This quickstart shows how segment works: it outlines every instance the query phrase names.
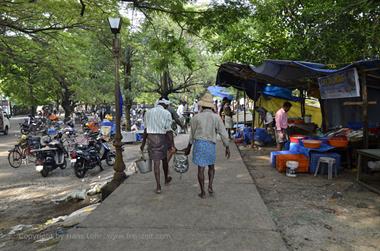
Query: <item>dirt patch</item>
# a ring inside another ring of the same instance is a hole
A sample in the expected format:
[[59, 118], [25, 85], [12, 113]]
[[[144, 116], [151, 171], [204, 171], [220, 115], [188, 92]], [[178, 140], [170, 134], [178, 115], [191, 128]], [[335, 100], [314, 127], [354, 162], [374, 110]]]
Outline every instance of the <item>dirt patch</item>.
[[[67, 202], [55, 203], [51, 200], [59, 195], [67, 193], [73, 189], [70, 187], [57, 187], [41, 186], [34, 186], [20, 187], [18, 186], [0, 190], [0, 200], [1, 204], [0, 209], [0, 240], [0, 250], [37, 250], [41, 248], [51, 246], [60, 234], [67, 230], [55, 226], [43, 226], [44, 223], [53, 218], [70, 214], [75, 211], [91, 204], [98, 200], [98, 196], [92, 196], [82, 200], [72, 200]], [[20, 224], [30, 226], [18, 231], [14, 234], [9, 234], [13, 227]], [[38, 240], [44, 239], [54, 237], [50, 241], [36, 242]]]
[[380, 196], [364, 188], [356, 183], [354, 173], [350, 170], [346, 170], [340, 175], [332, 180], [327, 180], [326, 176], [315, 177], [310, 174], [298, 174], [296, 178], [291, 178], [277, 172], [270, 164], [270, 152], [275, 149], [264, 148], [260, 150], [254, 150], [250, 148], [240, 147], [243, 159], [259, 191], [287, 245], [290, 250], [379, 250], [380, 244]]

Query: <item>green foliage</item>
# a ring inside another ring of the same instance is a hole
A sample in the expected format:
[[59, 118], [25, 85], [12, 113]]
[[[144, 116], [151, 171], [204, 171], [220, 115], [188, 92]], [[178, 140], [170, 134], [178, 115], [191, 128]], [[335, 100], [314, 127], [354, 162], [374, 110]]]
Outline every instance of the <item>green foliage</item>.
[[[324, 1], [314, 0], [301, 1], [295, 0], [284, 1], [280, 0], [252, 0], [249, 6], [250, 11], [233, 8], [235, 15], [231, 13], [230, 20], [236, 19], [236, 22], [225, 22], [224, 18], [220, 19], [214, 16], [212, 24], [203, 25], [202, 34], [209, 39], [214, 51], [223, 53], [223, 61], [236, 61], [254, 64], [259, 64], [267, 58], [315, 61], [328, 64], [347, 63], [357, 60], [378, 57], [380, 50], [380, 41], [377, 35], [380, 30], [380, 6], [377, 1], [365, 0], [360, 1], [342, 0], [328, 0]], [[237, 3], [231, 4], [238, 7]]]
[[86, 1], [86, 12], [80, 17], [81, 4], [77, 1], [63, 0], [45, 0], [32, 3], [25, 1], [6, 1], [0, 3], [0, 8], [2, 21], [0, 25], [1, 30], [0, 49], [0, 90], [19, 103], [30, 105], [36, 105], [57, 102], [61, 103], [65, 109], [72, 109], [79, 102], [84, 102], [88, 104], [94, 104], [111, 100], [112, 95], [113, 71], [109, 70], [112, 65], [112, 53], [106, 45], [110, 45], [112, 36], [108, 28], [107, 17], [117, 12], [117, 5], [115, 0], [101, 1]]
[[[147, 95], [142, 93], [158, 93], [154, 97], [167, 94], [174, 94], [173, 98], [179, 97], [184, 93], [190, 96], [195, 96], [204, 90], [204, 87], [210, 85], [214, 80], [216, 69], [216, 57], [209, 52], [205, 43], [198, 38], [191, 35], [175, 22], [169, 18], [167, 14], [156, 14], [154, 17], [150, 16], [142, 26], [140, 32], [134, 34], [130, 37], [133, 42], [134, 54], [133, 59], [132, 82], [134, 82], [133, 90], [137, 90], [138, 95], [137, 100], [147, 102], [153, 101]], [[163, 82], [165, 72], [170, 77], [166, 87]]]
[[[64, 0], [24, 1], [22, 0], [0, 1], [0, 90], [15, 101], [30, 106], [52, 102], [59, 102], [69, 110], [78, 103], [92, 104], [113, 103], [114, 97], [114, 66], [111, 47], [112, 37], [107, 24], [107, 17], [117, 15], [120, 8], [134, 8], [145, 16], [143, 23], [137, 32], [130, 31], [128, 19], [124, 19], [122, 34], [122, 53], [127, 46], [133, 47], [132, 66], [132, 75], [128, 77], [133, 88], [123, 91], [128, 100], [134, 99], [138, 102], [152, 103], [160, 94], [171, 94], [173, 99], [194, 98], [203, 93], [206, 87], [214, 82], [218, 63], [225, 61], [234, 61], [258, 65], [268, 58], [314, 61], [329, 64], [349, 63], [356, 60], [379, 57], [380, 51], [380, 5], [375, 0], [322, 0], [236, 0], [214, 1], [208, 6], [196, 6], [185, 0], [172, 0], [168, 1], [156, 0], [130, 0], [128, 5], [121, 5], [119, 0], [84, 0], [82, 5], [80, 1]], [[124, 75], [121, 67], [121, 84]]]

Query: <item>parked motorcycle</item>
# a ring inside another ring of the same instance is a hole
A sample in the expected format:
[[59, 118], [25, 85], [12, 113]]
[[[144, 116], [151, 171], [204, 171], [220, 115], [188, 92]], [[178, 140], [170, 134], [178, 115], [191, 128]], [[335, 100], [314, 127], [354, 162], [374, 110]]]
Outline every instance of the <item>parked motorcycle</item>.
[[45, 145], [44, 147], [33, 151], [36, 155], [36, 159], [35, 166], [37, 172], [40, 172], [43, 177], [47, 177], [50, 172], [57, 168], [64, 169], [67, 167], [67, 160], [66, 162], [67, 153], [65, 149], [61, 140], [62, 135], [58, 135], [51, 140], [48, 136], [44, 136], [50, 140], [42, 140]]
[[20, 132], [25, 135], [30, 134], [35, 134], [44, 131], [46, 128], [46, 121], [42, 118], [35, 118], [31, 116], [29, 118], [24, 120], [24, 122], [19, 124], [20, 128]]
[[101, 171], [103, 170], [101, 163], [101, 161], [97, 151], [95, 147], [90, 145], [86, 146], [80, 145], [77, 148], [70, 153], [71, 161], [71, 163], [74, 169], [75, 175], [79, 178], [83, 178], [88, 170], [93, 169], [97, 166], [99, 166]]
[[111, 151], [110, 146], [109, 146], [107, 141], [105, 140], [99, 135], [96, 140], [97, 141], [91, 144], [94, 144], [99, 156], [100, 160], [105, 160], [108, 166], [112, 166], [115, 164], [116, 154], [114, 151]]

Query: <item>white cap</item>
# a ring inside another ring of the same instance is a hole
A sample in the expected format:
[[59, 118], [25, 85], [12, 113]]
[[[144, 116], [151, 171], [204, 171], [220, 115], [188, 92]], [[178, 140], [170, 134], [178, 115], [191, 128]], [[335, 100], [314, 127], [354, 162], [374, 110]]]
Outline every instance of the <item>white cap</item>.
[[160, 104], [169, 105], [170, 103], [170, 101], [165, 99], [161, 99], [160, 101], [159, 99], [157, 103]]

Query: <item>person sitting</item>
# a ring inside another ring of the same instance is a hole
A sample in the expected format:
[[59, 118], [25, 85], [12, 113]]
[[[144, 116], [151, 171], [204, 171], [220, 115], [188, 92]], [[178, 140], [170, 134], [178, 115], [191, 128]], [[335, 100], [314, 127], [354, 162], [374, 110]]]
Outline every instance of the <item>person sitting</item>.
[[131, 129], [132, 133], [134, 131], [138, 131], [142, 129], [141, 126], [142, 128], [142, 124], [140, 119], [138, 120], [132, 125]]
[[52, 122], [57, 122], [59, 119], [57, 115], [55, 114], [57, 113], [54, 109], [53, 113], [49, 114], [48, 119]]

